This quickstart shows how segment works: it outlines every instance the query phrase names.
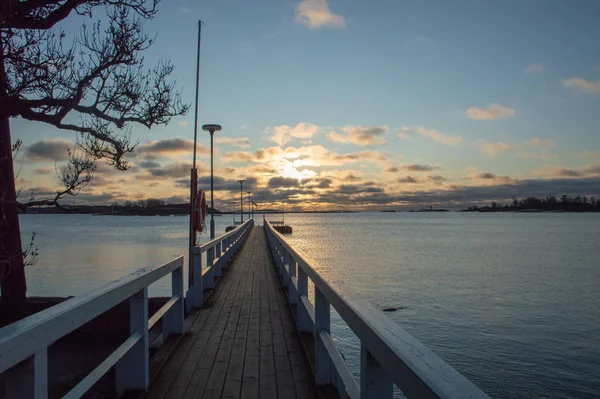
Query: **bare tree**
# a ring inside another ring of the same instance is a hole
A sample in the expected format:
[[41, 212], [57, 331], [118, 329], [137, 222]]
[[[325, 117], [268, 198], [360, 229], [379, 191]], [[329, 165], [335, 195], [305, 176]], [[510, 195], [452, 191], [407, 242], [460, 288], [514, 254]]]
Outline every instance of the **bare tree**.
[[[188, 110], [170, 77], [174, 69], [170, 62], [162, 61], [148, 70], [144, 65], [141, 54], [153, 43], [153, 38], [142, 31], [144, 20], [152, 18], [157, 12], [157, 0], [0, 0], [0, 132], [0, 279], [3, 305], [16, 314], [21, 314], [26, 298], [24, 259], [18, 219], [18, 212], [30, 206], [43, 205], [61, 206], [60, 199], [68, 195], [75, 195], [93, 179], [97, 160], [104, 159], [117, 170], [126, 170], [128, 166], [125, 156], [135, 150], [136, 143], [131, 141], [130, 124], [137, 123], [149, 128], [158, 124], [167, 124], [173, 116], [185, 114]], [[47, 123], [61, 129], [73, 131], [76, 135], [77, 150], [69, 153], [69, 164], [58, 174], [63, 186], [52, 199], [29, 198], [25, 203], [17, 201], [10, 129], [10, 117]], [[55, 29], [55, 25], [71, 15], [88, 16], [91, 22], [83, 25], [75, 38], [63, 31]]]

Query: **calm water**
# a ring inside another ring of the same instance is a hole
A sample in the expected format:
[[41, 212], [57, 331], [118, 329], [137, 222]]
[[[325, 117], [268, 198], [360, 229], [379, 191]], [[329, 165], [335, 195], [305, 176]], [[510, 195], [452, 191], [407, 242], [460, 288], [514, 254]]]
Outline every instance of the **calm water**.
[[[286, 219], [295, 229], [289, 240], [318, 263], [321, 271], [334, 283], [344, 285], [380, 307], [401, 307], [400, 311], [386, 314], [493, 397], [520, 398], [600, 397], [600, 214], [555, 214], [361, 213], [320, 215], [308, 214], [287, 215]], [[39, 262], [27, 270], [30, 295], [77, 295], [134, 269], [164, 262], [186, 252], [187, 217], [141, 217], [22, 215], [23, 239], [34, 230], [38, 233]], [[357, 363], [358, 343], [339, 318], [334, 317], [332, 330], [350, 364]], [[151, 295], [168, 295], [168, 284], [166, 280], [151, 287]], [[217, 235], [231, 222], [230, 216], [217, 217]]]

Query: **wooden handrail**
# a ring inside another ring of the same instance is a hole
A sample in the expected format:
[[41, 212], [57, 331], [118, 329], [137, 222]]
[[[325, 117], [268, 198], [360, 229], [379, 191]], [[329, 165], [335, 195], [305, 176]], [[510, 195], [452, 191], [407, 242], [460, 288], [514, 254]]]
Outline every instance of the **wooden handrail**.
[[[303, 331], [312, 331], [315, 338], [315, 381], [319, 384], [332, 384], [336, 386], [341, 396], [368, 398], [392, 398], [394, 384], [409, 398], [489, 398], [485, 393], [371, 304], [356, 297], [342, 288], [329, 283], [323, 275], [316, 270], [322, 269], [303, 252], [295, 248], [265, 219], [264, 224], [275, 261], [284, 282], [288, 286], [290, 303], [298, 306], [298, 330]], [[351, 381], [329, 337], [329, 304], [333, 307], [361, 341], [361, 358], [360, 383]], [[306, 279], [311, 279], [315, 288], [315, 309], [306, 297]], [[335, 368], [336, 373], [331, 373], [330, 364]]]
[[[24, 398], [46, 398], [48, 394], [47, 349], [51, 344], [124, 301], [130, 299], [130, 337], [68, 394], [69, 397], [79, 397], [112, 366], [116, 366], [117, 374], [117, 385], [116, 390], [119, 394], [129, 389], [147, 389], [149, 380], [148, 299], [147, 287], [170, 273], [172, 277], [172, 286], [173, 298], [167, 303], [168, 308], [160, 312], [163, 319], [163, 333], [183, 333], [184, 314], [183, 291], [183, 255], [165, 264], [141, 269], [83, 295], [75, 297], [0, 329], [0, 373], [5, 372], [9, 373], [6, 383], [9, 396]], [[20, 366], [20, 362], [33, 360], [33, 368]]]

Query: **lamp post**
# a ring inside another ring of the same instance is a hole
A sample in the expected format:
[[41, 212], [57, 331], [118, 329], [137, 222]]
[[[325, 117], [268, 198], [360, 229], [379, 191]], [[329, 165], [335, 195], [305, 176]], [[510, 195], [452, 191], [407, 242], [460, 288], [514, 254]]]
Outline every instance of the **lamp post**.
[[240, 184], [240, 209], [241, 223], [243, 223], [243, 183], [246, 181], [244, 180], [238, 180], [238, 181]]
[[249, 218], [253, 217], [251, 215], [251, 196], [252, 192], [247, 192], [248, 196], [248, 214], [249, 212], [248, 216]]
[[213, 136], [215, 131], [219, 131], [223, 128], [219, 125], [215, 124], [206, 124], [202, 126], [203, 130], [210, 132], [210, 147], [211, 165], [211, 169], [210, 171], [211, 175], [210, 179], [211, 185], [211, 212], [210, 235], [210, 240], [215, 238], [214, 212], [214, 192], [213, 169]]

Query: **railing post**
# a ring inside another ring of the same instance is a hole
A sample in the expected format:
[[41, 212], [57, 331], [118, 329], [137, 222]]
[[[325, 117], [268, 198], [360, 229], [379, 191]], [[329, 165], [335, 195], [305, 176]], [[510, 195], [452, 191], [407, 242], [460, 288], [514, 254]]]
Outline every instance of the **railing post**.
[[211, 269], [204, 275], [205, 281], [203, 281], [204, 287], [206, 289], [210, 288], [214, 288], [214, 252], [214, 247], [212, 247], [207, 249], [206, 253], [207, 263], [207, 268]]
[[286, 250], [286, 261], [288, 265], [289, 273], [289, 303], [292, 305], [296, 305], [298, 301], [297, 284], [296, 271], [297, 263], [293, 256], [291, 256]]
[[361, 344], [361, 357], [360, 380], [360, 387], [361, 399], [391, 399], [393, 396], [393, 382], [389, 376], [371, 354], [365, 346]]
[[198, 309], [203, 307], [203, 291], [202, 264], [202, 253], [200, 247], [193, 247], [193, 264], [195, 280], [194, 282], [194, 286], [189, 288], [192, 293], [192, 308]]
[[163, 318], [163, 326], [162, 330], [163, 336], [163, 340], [166, 340], [169, 334], [184, 334], [184, 317], [183, 294], [184, 290], [183, 269], [183, 263], [182, 266], [175, 270], [171, 273], [172, 279], [172, 296], [180, 296], [177, 302]]
[[4, 394], [6, 398], [40, 399], [44, 399], [48, 398], [48, 376], [47, 347], [35, 353], [32, 357], [16, 365], [4, 373], [5, 377], [5, 381]]
[[118, 361], [115, 368], [116, 374], [116, 392], [119, 397], [125, 392], [129, 390], [147, 390], [149, 383], [149, 361], [148, 318], [148, 290], [147, 286], [129, 298], [130, 310], [130, 330], [131, 334], [137, 333], [141, 335], [141, 339], [133, 346], [125, 356]]
[[298, 262], [298, 300], [297, 315], [298, 331], [303, 332], [308, 332], [313, 331], [313, 325], [312, 327], [308, 311], [305, 307], [301, 299], [302, 296], [308, 296], [308, 278], [306, 274]]
[[330, 303], [315, 285], [315, 325], [314, 329], [315, 343], [315, 385], [323, 385], [331, 383], [331, 361], [327, 350], [320, 337], [320, 332], [323, 330], [329, 333], [330, 331]]
[[[290, 279], [291, 272], [290, 268], [291, 268], [288, 262], [289, 256], [287, 249], [282, 246], [281, 262], [282, 266], [281, 265], [283, 276], [283, 286], [288, 288]], [[287, 265], [288, 266], [288, 270], [287, 272], [285, 266]]]
[[217, 277], [221, 277], [222, 275], [221, 266], [222, 262], [221, 255], [221, 242], [218, 243], [213, 246], [214, 253], [214, 258], [218, 261], [213, 265], [214, 269], [214, 276]]

